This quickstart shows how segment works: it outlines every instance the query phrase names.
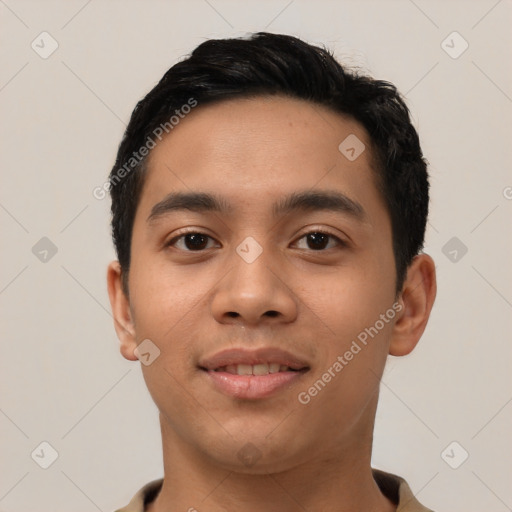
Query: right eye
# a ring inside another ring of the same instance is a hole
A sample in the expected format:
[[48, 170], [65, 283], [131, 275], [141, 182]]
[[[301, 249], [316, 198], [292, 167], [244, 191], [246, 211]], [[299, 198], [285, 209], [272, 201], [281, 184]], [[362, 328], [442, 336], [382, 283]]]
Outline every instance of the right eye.
[[208, 235], [198, 232], [191, 231], [180, 234], [169, 241], [166, 245], [175, 247], [186, 252], [196, 252], [211, 248], [212, 246], [208, 247], [208, 242], [209, 240], [213, 241], [214, 239]]

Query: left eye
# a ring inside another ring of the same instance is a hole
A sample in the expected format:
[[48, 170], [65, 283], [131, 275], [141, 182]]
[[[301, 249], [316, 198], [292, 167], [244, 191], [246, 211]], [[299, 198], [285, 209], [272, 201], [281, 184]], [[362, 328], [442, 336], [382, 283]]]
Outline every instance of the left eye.
[[[344, 242], [337, 237], [329, 233], [318, 231], [311, 231], [311, 232], [304, 234], [298, 241], [305, 239], [308, 247], [305, 247], [306, 249], [310, 249], [316, 251], [327, 249], [337, 246], [343, 246]], [[329, 245], [329, 239], [334, 240], [334, 245]], [[304, 247], [298, 247], [303, 249]]]

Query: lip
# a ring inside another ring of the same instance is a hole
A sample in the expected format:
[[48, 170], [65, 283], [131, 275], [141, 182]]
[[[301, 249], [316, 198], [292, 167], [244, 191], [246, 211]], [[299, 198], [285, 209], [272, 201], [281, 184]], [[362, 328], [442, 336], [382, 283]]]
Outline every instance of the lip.
[[[306, 362], [290, 353], [277, 348], [263, 348], [255, 350], [237, 349], [231, 349], [219, 352], [213, 356], [202, 360], [198, 365], [210, 383], [218, 391], [233, 398], [253, 400], [263, 399], [288, 388], [298, 381], [310, 368]], [[221, 371], [214, 370], [223, 366], [243, 364], [252, 365], [261, 363], [277, 363], [288, 366], [294, 370], [263, 375], [238, 375]]]
[[309, 367], [308, 363], [287, 351], [280, 349], [268, 347], [264, 348], [250, 350], [246, 349], [228, 349], [217, 353], [200, 361], [198, 367], [208, 370], [214, 370], [221, 367], [231, 365], [245, 364], [252, 365], [264, 363], [278, 363], [281, 365], [285, 365], [295, 370], [300, 370]]

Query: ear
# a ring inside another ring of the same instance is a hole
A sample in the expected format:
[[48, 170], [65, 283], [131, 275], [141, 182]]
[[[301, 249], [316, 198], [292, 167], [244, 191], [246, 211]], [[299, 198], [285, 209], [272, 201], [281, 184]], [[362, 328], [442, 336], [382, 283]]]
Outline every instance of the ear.
[[133, 352], [137, 346], [135, 332], [135, 327], [130, 308], [129, 300], [123, 289], [122, 280], [122, 272], [121, 267], [118, 261], [114, 261], [109, 264], [107, 272], [107, 281], [108, 291], [114, 322], [115, 329], [120, 342], [120, 353], [127, 359], [133, 361], [139, 360]]
[[429, 255], [421, 254], [415, 257], [408, 268], [407, 275], [397, 303], [401, 305], [400, 315], [396, 321], [394, 326], [390, 344], [389, 353], [395, 356], [401, 356], [409, 354], [415, 347], [423, 333], [427, 324], [436, 295], [437, 288], [436, 284], [435, 263]]

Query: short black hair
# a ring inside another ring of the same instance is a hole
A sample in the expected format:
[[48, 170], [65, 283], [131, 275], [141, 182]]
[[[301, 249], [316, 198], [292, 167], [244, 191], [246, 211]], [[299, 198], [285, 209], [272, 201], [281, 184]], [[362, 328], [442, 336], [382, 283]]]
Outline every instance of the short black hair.
[[342, 66], [328, 49], [309, 44], [293, 36], [258, 32], [244, 38], [213, 39], [203, 42], [186, 58], [171, 67], [152, 90], [136, 105], [118, 149], [116, 160], [109, 177], [109, 184], [112, 203], [112, 236], [122, 271], [124, 288], [128, 292], [128, 276], [133, 225], [146, 170], [147, 151], [156, 134], [172, 129], [172, 118], [193, 106], [245, 97], [277, 95], [306, 100], [349, 116], [359, 122], [370, 136], [376, 171], [376, 183], [390, 214], [396, 271], [396, 291], [401, 291], [408, 266], [423, 247], [428, 210], [429, 194], [427, 162], [423, 157], [418, 135], [411, 122], [408, 108], [404, 100], [393, 84]]

